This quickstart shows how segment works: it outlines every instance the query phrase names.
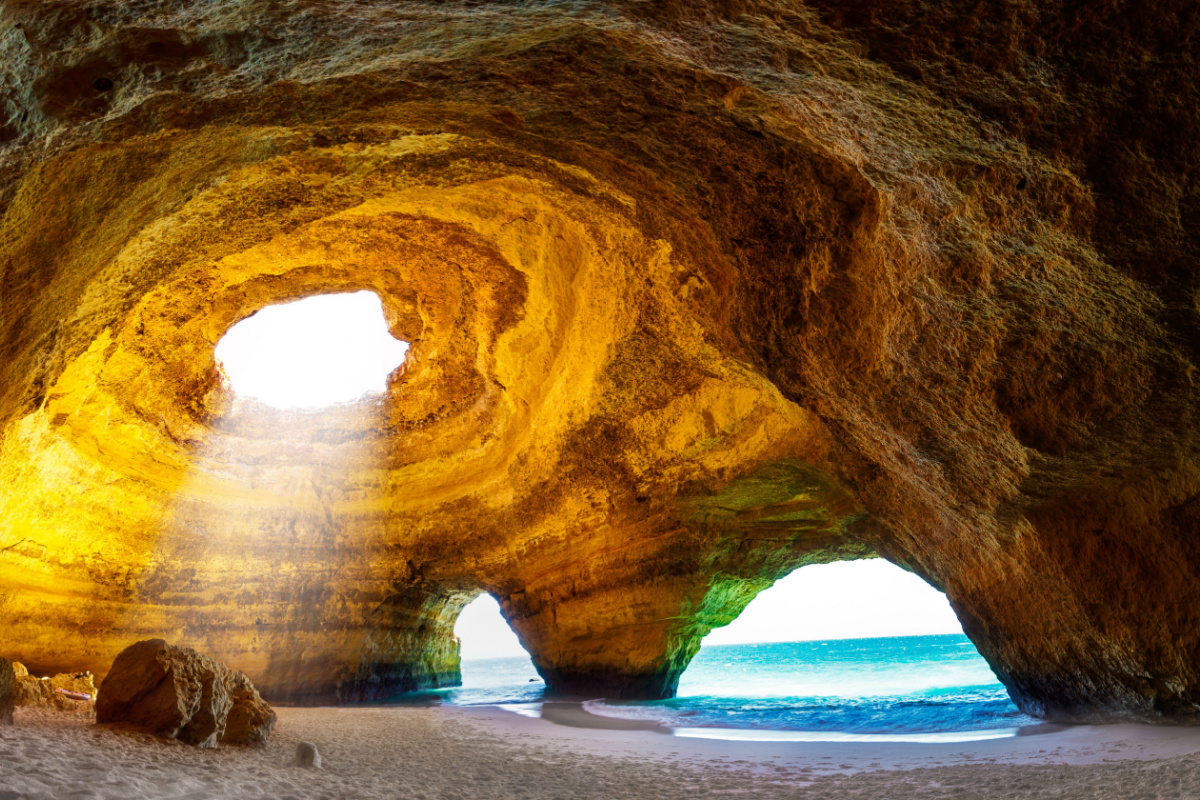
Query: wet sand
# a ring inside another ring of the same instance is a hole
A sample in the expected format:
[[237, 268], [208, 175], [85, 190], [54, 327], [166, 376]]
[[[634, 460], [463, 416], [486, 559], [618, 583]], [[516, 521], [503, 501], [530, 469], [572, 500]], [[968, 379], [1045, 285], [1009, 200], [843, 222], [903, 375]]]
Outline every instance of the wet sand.
[[[0, 800], [172, 798], [195, 800], [250, 798], [353, 800], [511, 798], [642, 798], [672, 800], [702, 796], [894, 800], [909, 798], [1093, 798], [1109, 800], [1200, 797], [1200, 729], [1162, 726], [1074, 726], [1042, 734], [964, 743], [752, 742], [686, 738], [646, 729], [586, 721], [588, 728], [524, 716], [496, 707], [283, 708], [273, 741], [261, 750], [230, 748], [206, 751], [116, 730], [61, 713], [19, 707], [14, 727], [0, 727]], [[310, 740], [319, 747], [325, 768], [317, 771], [292, 766], [296, 744]], [[578, 723], [582, 708], [566, 703], [550, 712], [562, 722]]]

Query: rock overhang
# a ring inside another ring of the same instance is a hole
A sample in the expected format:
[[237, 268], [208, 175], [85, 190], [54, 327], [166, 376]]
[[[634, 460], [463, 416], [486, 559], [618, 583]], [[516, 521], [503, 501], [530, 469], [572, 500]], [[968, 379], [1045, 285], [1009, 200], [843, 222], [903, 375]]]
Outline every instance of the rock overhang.
[[[97, 335], [73, 357], [61, 356], [61, 374], [32, 381], [43, 388], [34, 408], [15, 423], [4, 462], [38, 479], [15, 478], [6, 520], [15, 536], [57, 553], [67, 574], [86, 564], [102, 620], [79, 619], [79, 627], [109, 629], [130, 625], [122, 603], [144, 603], [152, 625], [195, 625], [201, 615], [294, 590], [292, 564], [271, 564], [282, 552], [318, 570], [321, 586], [305, 602], [318, 607], [347, 590], [330, 586], [331, 562], [356, 562], [359, 575], [332, 583], [375, 582], [365, 596], [385, 605], [393, 588], [373, 574], [395, 559], [453, 607], [482, 587], [520, 583], [520, 552], [548, 537], [540, 517], [562, 515], [549, 538], [562, 538], [569, 527], [605, 525], [614, 464], [594, 464], [621, 448], [624, 493], [654, 528], [680, 527], [674, 480], [737, 472], [743, 462], [808, 453], [818, 462], [829, 448], [820, 424], [740, 361], [713, 348], [704, 318], [687, 305], [699, 281], [666, 240], [645, 235], [636, 217], [638, 202], [581, 169], [458, 135], [402, 133], [376, 143], [301, 148], [212, 178], [168, 214], [140, 227], [76, 294], [71, 330], [90, 325]], [[232, 396], [212, 358], [216, 342], [233, 323], [265, 305], [316, 293], [362, 289], [379, 294], [392, 332], [413, 343], [408, 359], [383, 395], [318, 411], [281, 411]], [[38, 514], [65, 485], [90, 485], [86, 501], [75, 508], [77, 531], [55, 537], [37, 529]], [[458, 511], [521, 519], [505, 536], [463, 531]], [[18, 584], [28, 603], [62, 582], [63, 575], [24, 575]], [[187, 144], [132, 140], [120, 147], [177, 152]], [[274, 577], [252, 590], [228, 577], [247, 572]], [[268, 623], [257, 606], [242, 612], [257, 636]], [[261, 673], [254, 676], [268, 693], [282, 689]], [[649, 308], [663, 320], [652, 328], [641, 319]], [[90, 169], [82, 158], [66, 168]], [[171, 180], [152, 171], [147, 182]], [[690, 388], [679, 398], [677, 379]]]
[[[1025, 708], [1065, 716], [1189, 708], [1188, 623], [1196, 604], [1181, 572], [1167, 579], [1177, 600], [1138, 597], [1129, 613], [1111, 614], [1097, 598], [1113, 583], [1089, 529], [1120, 549], [1147, 535], [1187, 565], [1188, 498], [1194, 494], [1185, 356], [1162, 325], [1164, 300], [1094, 248], [1087, 228], [1098, 199], [1068, 166], [874, 61], [806, 8], [755, 3], [762, 16], [590, 4], [569, 15], [552, 3], [480, 9], [338, 4], [294, 16], [267, 4], [146, 6], [9, 3], [4, 45], [23, 79], [5, 130], [3, 380], [5, 527], [0, 561], [16, 626], [21, 661], [103, 670], [110, 655], [142, 635], [180, 639], [246, 670], [269, 695], [362, 697], [453, 679], [452, 617], [475, 591], [493, 591], [542, 670], [562, 686], [635, 694], [667, 694], [708, 625], [726, 622], [757, 591], [802, 562], [881, 553], [945, 588], [971, 636]], [[394, 333], [413, 343], [409, 364], [382, 397], [319, 415], [277, 412], [231, 398], [213, 367], [211, 348], [232, 322], [274, 301], [351, 288], [378, 292]], [[1143, 511], [1117, 518], [1096, 474], [1107, 470]], [[1139, 615], [1162, 620], [1175, 643], [1129, 628]], [[1134, 557], [1138, 576], [1167, 575], [1158, 558]], [[1094, 505], [1087, 530], [1068, 520], [1086, 496]], [[1178, 438], [1169, 459], [1154, 449], [1167, 428]]]

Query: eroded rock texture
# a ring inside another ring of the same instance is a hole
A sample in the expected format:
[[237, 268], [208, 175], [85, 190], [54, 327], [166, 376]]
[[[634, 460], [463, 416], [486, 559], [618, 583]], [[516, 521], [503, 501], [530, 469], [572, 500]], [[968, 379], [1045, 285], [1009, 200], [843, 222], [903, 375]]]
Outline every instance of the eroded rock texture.
[[[1200, 702], [1200, 555], [1196, 418], [1197, 12], [1193, 4], [752, 1], [522, 3], [220, 0], [124, 3], [27, 0], [0, 4], [3, 103], [0, 196], [1, 649], [40, 672], [86, 666], [99, 674], [128, 643], [153, 635], [188, 643], [246, 672], [268, 697], [300, 701], [369, 698], [458, 679], [455, 615], [480, 590], [493, 593], [552, 688], [630, 696], [668, 696], [706, 631], [731, 620], [758, 591], [802, 564], [878, 554], [905, 565], [946, 591], [969, 634], [1026, 712], [1062, 718], [1191, 716]], [[365, 289], [381, 295], [394, 333], [413, 347], [386, 394], [322, 413], [279, 412], [235, 397], [223, 383], [212, 350], [228, 326], [265, 305], [314, 293]]]
[[91, 673], [61, 673], [53, 676], [41, 677], [29, 674], [25, 666], [18, 662], [13, 664], [16, 682], [14, 696], [16, 705], [37, 707], [75, 713], [84, 716], [93, 716], [96, 690]]
[[97, 722], [117, 724], [202, 748], [213, 747], [219, 743], [240, 744], [263, 744], [268, 740], [277, 716], [262, 699], [246, 676], [191, 649], [172, 646], [160, 639], [137, 642], [121, 652], [113, 663], [96, 699]]
[[17, 688], [17, 679], [14, 669], [14, 663], [0, 657], [0, 724], [12, 725], [13, 721], [13, 712], [16, 700]]

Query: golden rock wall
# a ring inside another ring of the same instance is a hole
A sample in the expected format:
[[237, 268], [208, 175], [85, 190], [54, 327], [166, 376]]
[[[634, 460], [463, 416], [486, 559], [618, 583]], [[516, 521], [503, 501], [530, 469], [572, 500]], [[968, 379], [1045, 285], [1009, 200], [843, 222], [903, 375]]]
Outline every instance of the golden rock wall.
[[[872, 6], [766, 2], [658, 3], [113, 2], [0, 4], [0, 100], [0, 543], [0, 653], [40, 672], [87, 668], [100, 675], [128, 643], [153, 636], [195, 648], [246, 672], [271, 700], [364, 699], [457, 680], [456, 614], [479, 591], [493, 593], [551, 688], [637, 697], [669, 695], [705, 633], [732, 620], [757, 592], [802, 564], [882, 554], [945, 590], [967, 631], [1025, 711], [1062, 718], [1190, 716], [1200, 686], [1196, 527], [1197, 470], [1191, 349], [1197, 328], [1191, 283], [1149, 275], [1144, 264], [1169, 260], [1173, 276], [1191, 275], [1187, 146], [1142, 136], [1143, 161], [1128, 167], [1172, 201], [1129, 206], [1135, 248], [1111, 235], [1118, 194], [1086, 163], [1087, 141], [1109, 148], [1120, 114], [1073, 126], [1055, 94], [1021, 99], [1061, 121], [1026, 125], [995, 94], [1036, 78], [1024, 59], [1052, 50], [1053, 25], [987, 63], [984, 49], [923, 49], [904, 26], [967, 30], [967, 4]], [[320, 412], [278, 411], [233, 395], [212, 356], [226, 329], [266, 305], [312, 294], [363, 289], [380, 295], [393, 334], [413, 344], [385, 394]], [[1037, 79], [1066, 81], [1096, 108], [1099, 77], [1063, 56]], [[1156, 90], [1190, 104], [1195, 84], [1182, 79]], [[1155, 54], [1165, 45], [1131, 30], [1122, 43]], [[989, 42], [1009, 29], [988, 19], [976, 35]]]

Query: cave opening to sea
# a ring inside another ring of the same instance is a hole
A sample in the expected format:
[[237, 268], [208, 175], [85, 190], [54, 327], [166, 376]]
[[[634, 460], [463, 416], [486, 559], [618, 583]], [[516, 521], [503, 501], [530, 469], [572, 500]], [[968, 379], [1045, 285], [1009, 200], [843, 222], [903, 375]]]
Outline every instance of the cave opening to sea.
[[215, 356], [231, 388], [239, 397], [252, 398], [275, 408], [309, 409], [354, 401], [365, 395], [385, 392], [388, 375], [403, 364], [410, 344], [393, 337], [389, 332], [381, 300], [373, 291], [363, 291], [314, 295], [292, 302], [269, 305], [233, 325], [217, 344]]
[[1034, 731], [1038, 721], [1019, 712], [993, 671], [968, 638], [944, 594], [914, 574], [881, 558], [804, 566], [758, 594], [731, 624], [711, 631], [682, 675], [675, 697], [662, 700], [630, 700], [550, 694], [495, 598], [483, 593], [463, 609], [454, 628], [461, 647], [462, 685], [444, 695], [451, 702], [466, 705], [501, 705], [514, 712], [584, 727], [623, 726], [656, 729], [682, 736], [749, 740], [884, 741], [941, 742], [1000, 738]]
[[1015, 708], [1004, 686], [965, 634], [945, 595], [915, 575], [881, 558], [809, 566], [799, 569], [759, 594], [730, 625], [711, 631], [681, 677], [676, 697], [652, 703], [600, 700], [585, 704], [591, 713], [632, 722], [654, 722], [681, 735], [714, 738], [773, 740], [958, 741], [1009, 736], [1038, 723]]
[[482, 593], [462, 609], [455, 624], [454, 633], [460, 644], [462, 684], [453, 692], [453, 700], [465, 704], [490, 703], [520, 703], [535, 702], [543, 696], [544, 685], [533, 664], [529, 654], [503, 616], [499, 603], [491, 594]]

